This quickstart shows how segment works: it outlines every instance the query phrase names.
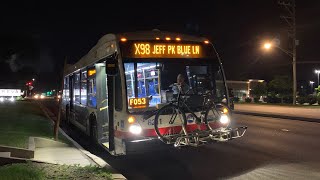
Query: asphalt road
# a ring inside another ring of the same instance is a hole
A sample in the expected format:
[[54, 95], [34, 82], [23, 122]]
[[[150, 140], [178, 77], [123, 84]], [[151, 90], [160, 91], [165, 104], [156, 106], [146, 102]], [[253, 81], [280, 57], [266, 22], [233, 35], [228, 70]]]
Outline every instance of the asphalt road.
[[[244, 137], [227, 142], [221, 143], [215, 143], [197, 148], [183, 148], [181, 149], [169, 148], [160, 151], [144, 152], [144, 153], [120, 157], [114, 157], [110, 155], [101, 148], [90, 143], [89, 139], [79, 131], [74, 130], [74, 128], [63, 128], [66, 132], [86, 149], [92, 153], [98, 155], [129, 179], [139, 179], [137, 180], [149, 179], [239, 179], [320, 179], [320, 123], [283, 119], [272, 118], [242, 115], [233, 115], [238, 125], [244, 125], [248, 126], [248, 130]], [[52, 102], [43, 103], [52, 110], [56, 111]]]

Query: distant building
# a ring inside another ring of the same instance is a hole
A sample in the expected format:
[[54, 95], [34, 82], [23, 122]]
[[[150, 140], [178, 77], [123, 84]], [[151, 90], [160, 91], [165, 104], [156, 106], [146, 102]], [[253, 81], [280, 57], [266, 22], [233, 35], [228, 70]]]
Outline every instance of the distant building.
[[265, 83], [265, 81], [263, 80], [250, 79], [246, 81], [237, 81], [229, 80], [225, 81], [227, 82], [228, 89], [229, 88], [233, 94], [234, 97], [238, 97], [240, 100], [241, 101], [245, 101], [243, 100], [247, 97], [252, 97], [252, 95], [250, 93], [251, 89], [253, 89], [257, 84], [261, 83]]

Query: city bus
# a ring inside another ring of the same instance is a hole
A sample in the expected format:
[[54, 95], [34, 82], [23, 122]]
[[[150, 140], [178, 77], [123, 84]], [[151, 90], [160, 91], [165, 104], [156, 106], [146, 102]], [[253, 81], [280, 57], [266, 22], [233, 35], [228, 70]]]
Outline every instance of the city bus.
[[[149, 144], [155, 149], [159, 143], [154, 127], [154, 121], [157, 110], [169, 103], [173, 96], [171, 84], [176, 83], [178, 74], [183, 76], [190, 89], [202, 84], [209, 84], [214, 93], [214, 101], [223, 103], [228, 107], [229, 99], [225, 78], [222, 65], [212, 44], [205, 38], [176, 33], [157, 31], [145, 31], [116, 34], [108, 34], [102, 37], [92, 49], [76, 63], [64, 68], [64, 83], [61, 109], [66, 123], [71, 124], [86, 133], [96, 143], [102, 146], [113, 155], [125, 155], [140, 148], [146, 148]], [[189, 129], [197, 126], [195, 119], [186, 114]], [[216, 122], [214, 128], [218, 129], [226, 125]]]

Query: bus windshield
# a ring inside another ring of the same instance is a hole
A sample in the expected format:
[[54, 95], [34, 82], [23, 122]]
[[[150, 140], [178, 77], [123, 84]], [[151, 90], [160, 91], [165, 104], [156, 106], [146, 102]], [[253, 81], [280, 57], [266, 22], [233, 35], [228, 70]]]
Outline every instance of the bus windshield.
[[[153, 59], [149, 61], [144, 60], [139, 62], [139, 59], [135, 59], [131, 61], [125, 61], [124, 65], [126, 81], [128, 106], [129, 112], [145, 111], [155, 109], [160, 104], [166, 104], [173, 100], [180, 91], [183, 94], [200, 94], [209, 91], [213, 92], [214, 97], [214, 101], [219, 102], [225, 101], [226, 96], [225, 87], [221, 70], [221, 67], [217, 61], [213, 59], [204, 61], [196, 61], [188, 59], [176, 59], [178, 60], [170, 59], [166, 60], [162, 59], [158, 61]], [[177, 84], [181, 85], [180, 89], [178, 88]]]

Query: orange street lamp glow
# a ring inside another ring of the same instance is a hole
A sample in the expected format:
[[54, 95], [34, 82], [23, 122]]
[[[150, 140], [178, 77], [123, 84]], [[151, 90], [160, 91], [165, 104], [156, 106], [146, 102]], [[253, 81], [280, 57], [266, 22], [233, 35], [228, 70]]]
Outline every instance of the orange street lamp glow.
[[270, 49], [272, 45], [270, 44], [272, 43], [265, 43], [264, 46], [265, 49]]

